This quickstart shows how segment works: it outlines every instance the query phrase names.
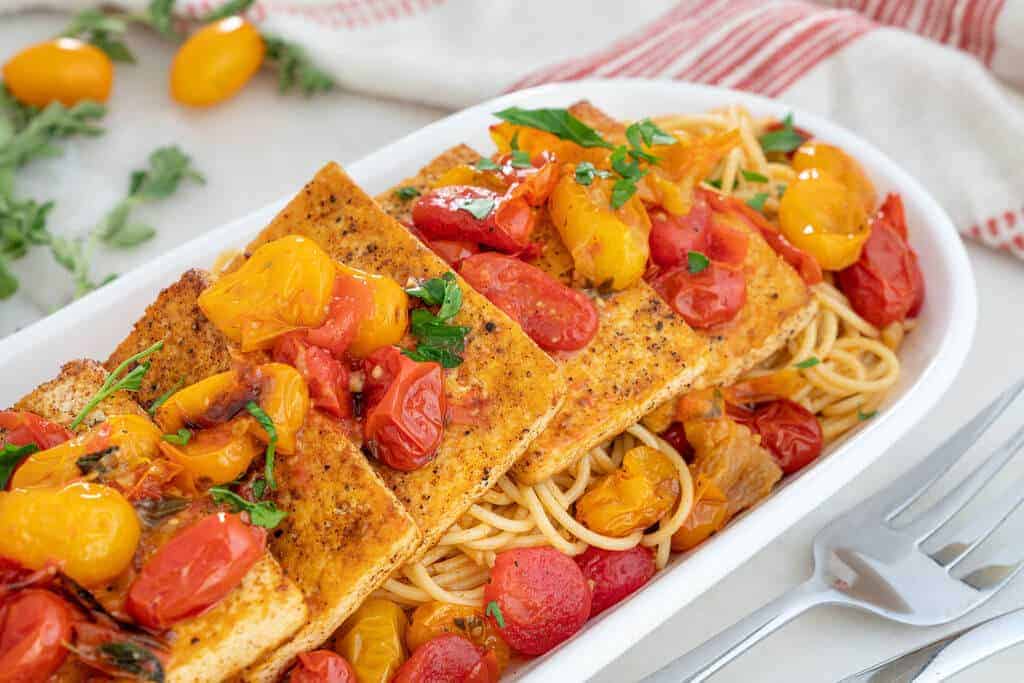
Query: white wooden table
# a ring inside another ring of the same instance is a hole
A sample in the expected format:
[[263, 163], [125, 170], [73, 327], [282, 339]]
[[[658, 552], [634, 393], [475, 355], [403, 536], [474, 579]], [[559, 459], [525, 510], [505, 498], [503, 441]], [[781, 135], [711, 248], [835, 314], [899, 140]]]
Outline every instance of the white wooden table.
[[[171, 200], [144, 208], [140, 215], [160, 229], [158, 237], [141, 248], [98, 258], [97, 276], [141, 263], [204, 231], [295, 191], [326, 159], [348, 162], [447, 113], [436, 109], [342, 93], [308, 99], [278, 96], [272, 75], [263, 74], [232, 102], [208, 111], [188, 111], [174, 104], [167, 94], [167, 69], [173, 49], [153, 36], [139, 32], [129, 38], [142, 62], [118, 67], [105, 138], [70, 143], [65, 158], [35, 163], [25, 174], [18, 190], [25, 195], [58, 200], [50, 222], [60, 233], [77, 234], [89, 227], [122, 196], [131, 169], [142, 167], [149, 152], [160, 144], [179, 144], [209, 179], [205, 187], [188, 187]], [[599, 683], [633, 682], [802, 579], [810, 568], [810, 542], [815, 532], [836, 514], [877, 490], [935, 444], [1013, 377], [1024, 373], [1024, 296], [1007, 297], [1008, 283], [1024, 289], [1024, 263], [972, 246], [970, 252], [980, 291], [980, 322], [974, 347], [963, 374], [934, 412], [892, 451], [838, 494], [594, 678]], [[744, 682], [831, 681], [961, 626], [915, 630], [849, 611], [823, 608], [796, 621], [726, 669], [715, 680]], [[0, 337], [29, 322], [68, 296], [67, 277], [42, 249], [15, 264], [24, 288], [15, 300], [0, 303]], [[55, 34], [65, 24], [65, 17], [40, 14], [0, 19], [0, 61], [22, 46]], [[1006, 653], [960, 676], [961, 681], [1019, 681], [1024, 659], [1023, 649]], [[1024, 604], [1024, 580], [1019, 581], [964, 624]]]

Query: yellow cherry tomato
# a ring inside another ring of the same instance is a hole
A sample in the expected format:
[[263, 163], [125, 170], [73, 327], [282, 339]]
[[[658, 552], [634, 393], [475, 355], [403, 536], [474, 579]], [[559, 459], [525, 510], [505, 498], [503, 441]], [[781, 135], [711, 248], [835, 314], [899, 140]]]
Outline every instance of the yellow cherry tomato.
[[240, 386], [240, 378], [237, 371], [229, 370], [212, 376], [181, 389], [170, 396], [156, 411], [155, 420], [164, 433], [174, 433], [188, 424], [196, 424], [218, 401], [222, 401]]
[[782, 197], [779, 208], [779, 220], [781, 231], [788, 240], [797, 247], [811, 254], [825, 270], [840, 270], [856, 262], [870, 233], [866, 212], [860, 198], [839, 181], [817, 169], [808, 169], [799, 174], [796, 181], [790, 183]]
[[681, 552], [694, 548], [723, 527], [729, 519], [728, 510], [728, 500], [723, 492], [713, 483], [708, 483], [703, 491], [695, 501], [690, 513], [682, 525], [671, 537], [671, 546], [674, 551]]
[[[290, 454], [295, 452], [297, 435], [304, 423], [310, 408], [310, 400], [307, 384], [299, 372], [292, 366], [280, 363], [268, 363], [257, 367], [260, 384], [259, 405], [273, 422], [277, 436], [276, 448], [279, 452]], [[251, 434], [265, 443], [269, 441], [269, 437], [265, 429], [254, 421]]]
[[199, 296], [198, 303], [205, 315], [233, 342], [240, 344], [242, 351], [269, 349], [278, 336], [296, 329], [321, 325], [326, 318], [336, 275], [335, 263], [326, 252], [313, 241], [303, 237], [291, 235], [263, 245], [237, 270], [220, 278]]
[[60, 562], [66, 575], [85, 586], [94, 586], [114, 578], [127, 569], [133, 559], [140, 536], [140, 525], [134, 508], [114, 488], [85, 482], [75, 482], [59, 488], [16, 489], [8, 492], [0, 492], [0, 556], [8, 557], [31, 569], [39, 569], [52, 561]]
[[177, 446], [165, 441], [160, 446], [169, 459], [182, 467], [187, 476], [185, 488], [194, 490], [201, 486], [224, 484], [234, 480], [247, 471], [253, 459], [263, 451], [262, 445], [253, 435], [258, 424], [247, 414], [227, 423], [196, 431], [184, 446]]
[[209, 106], [231, 98], [248, 82], [259, 69], [264, 57], [265, 45], [258, 31], [252, 24], [237, 16], [232, 16], [207, 25], [192, 35], [179, 49], [172, 62], [170, 76], [170, 89], [172, 97], [180, 103], [193, 106]]
[[422, 645], [439, 636], [450, 633], [465, 637], [478, 646], [494, 652], [499, 666], [499, 671], [504, 670], [511, 657], [510, 647], [484, 617], [482, 610], [473, 607], [440, 602], [429, 602], [418, 607], [413, 614], [406, 638], [409, 650], [413, 652]]
[[404, 645], [408, 623], [404, 611], [395, 603], [384, 599], [370, 598], [350, 617], [344, 628], [344, 633], [336, 643], [337, 651], [354, 667], [359, 683], [388, 683], [408, 656]]
[[611, 208], [612, 180], [596, 178], [587, 187], [576, 182], [572, 166], [566, 166], [548, 201], [550, 216], [564, 243], [572, 255], [577, 275], [594, 286], [608, 286], [619, 291], [634, 284], [643, 276], [649, 254], [650, 221], [641, 200], [635, 194], [618, 209]]
[[113, 65], [109, 57], [101, 50], [89, 44], [74, 38], [58, 38], [28, 47], [11, 58], [3, 67], [2, 74], [4, 83], [17, 100], [25, 104], [42, 107], [56, 101], [68, 106], [86, 100], [102, 102], [108, 99], [113, 79]]
[[503, 122], [490, 126], [489, 133], [500, 154], [511, 152], [513, 139], [518, 149], [527, 152], [532, 157], [543, 152], [547, 152], [554, 156], [556, 160], [574, 165], [582, 161], [589, 161], [600, 167], [606, 167], [610, 151], [603, 148], [585, 148], [573, 142], [561, 139], [551, 133], [534, 128], [515, 125], [508, 122]]
[[621, 468], [601, 478], [576, 504], [576, 518], [594, 532], [616, 537], [624, 537], [639, 530], [645, 529], [663, 518], [671, 511], [679, 496], [681, 488], [677, 469], [667, 455], [647, 446], [638, 446], [625, 454]]
[[398, 344], [405, 334], [408, 323], [408, 296], [399, 284], [387, 276], [369, 273], [340, 264], [337, 265], [340, 275], [351, 277], [369, 287], [373, 301], [373, 306], [369, 316], [360, 321], [347, 352], [357, 358], [363, 358], [381, 347]]
[[78, 463], [79, 459], [117, 447], [106, 458], [110, 461], [108, 467], [129, 470], [147, 462], [158, 455], [161, 431], [145, 417], [134, 415], [121, 415], [112, 417], [87, 431], [55, 447], [32, 454], [21, 463], [10, 480], [11, 489], [62, 485], [82, 476], [83, 472]]
[[811, 140], [801, 145], [793, 155], [792, 166], [796, 171], [801, 172], [812, 168], [821, 171], [842, 183], [857, 196], [861, 198], [864, 210], [870, 214], [876, 207], [877, 196], [874, 186], [859, 163], [840, 148], [819, 141]]

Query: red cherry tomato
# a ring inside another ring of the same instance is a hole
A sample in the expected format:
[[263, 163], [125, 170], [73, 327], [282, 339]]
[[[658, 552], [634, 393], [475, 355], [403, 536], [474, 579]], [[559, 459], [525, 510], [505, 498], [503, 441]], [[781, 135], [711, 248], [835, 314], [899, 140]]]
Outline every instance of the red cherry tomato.
[[440, 257], [453, 267], [457, 267], [463, 260], [480, 252], [479, 246], [475, 243], [467, 241], [451, 240], [434, 240], [432, 241], [427, 241], [428, 246]]
[[439, 364], [432, 362], [417, 362], [403, 355], [396, 347], [388, 346], [377, 350], [364, 360], [364, 399], [367, 409], [364, 425], [364, 438], [373, 455], [393, 468], [404, 471], [412, 471], [431, 461], [442, 439], [447, 405], [443, 384], [443, 371]]
[[326, 320], [320, 327], [308, 330], [306, 334], [307, 341], [311, 344], [328, 350], [337, 358], [341, 359], [354, 338], [360, 321], [370, 316], [374, 305], [372, 292], [367, 284], [351, 276], [341, 275], [336, 278]]
[[275, 344], [273, 354], [274, 360], [295, 367], [307, 383], [313, 406], [339, 418], [347, 418], [352, 416], [352, 402], [349, 384], [349, 369], [344, 363], [333, 357], [327, 349], [307, 344], [305, 331], [297, 331], [279, 337]]
[[690, 212], [681, 216], [672, 215], [660, 208], [653, 209], [648, 211], [652, 225], [649, 240], [651, 261], [664, 269], [686, 264], [688, 253], [694, 251], [706, 254], [708, 246], [708, 235], [712, 220], [711, 210], [707, 203], [698, 197], [694, 201]]
[[673, 446], [687, 462], [691, 462], [694, 455], [694, 451], [686, 436], [685, 429], [683, 422], [675, 421], [663, 432], [659, 436]]
[[535, 207], [543, 206], [559, 179], [559, 165], [546, 154], [537, 155], [532, 159], [530, 168], [522, 169], [511, 165], [512, 155], [507, 154], [498, 159], [498, 163], [507, 182], [517, 184], [509, 194], [515, 196], [522, 196], [530, 206]]
[[686, 266], [681, 266], [657, 276], [650, 284], [658, 293], [692, 328], [706, 328], [732, 320], [746, 302], [746, 279], [742, 270], [711, 261], [705, 269], [695, 274], [690, 272]]
[[745, 414], [730, 410], [730, 416], [748, 426], [753, 431], [761, 436], [761, 444], [770, 451], [785, 474], [791, 474], [801, 469], [820, 455], [823, 444], [823, 435], [820, 424], [814, 414], [795, 402], [785, 399], [779, 399], [761, 405], [751, 412]]
[[598, 326], [598, 314], [595, 305], [584, 293], [566, 286], [540, 269], [513, 257], [488, 251], [463, 260], [459, 272], [474, 288], [518, 322], [525, 332], [544, 350], [575, 350], [584, 347], [596, 334]]
[[72, 433], [61, 425], [44, 419], [34, 413], [27, 411], [6, 410], [0, 412], [0, 428], [7, 430], [7, 442], [16, 446], [23, 446], [29, 444], [35, 444], [42, 451], [58, 445], [72, 438]]
[[578, 565], [569, 557], [550, 547], [509, 549], [499, 554], [492, 569], [490, 581], [485, 585], [484, 604], [495, 602], [503, 617], [504, 628], [496, 621], [493, 609], [487, 609], [487, 618], [498, 634], [515, 650], [528, 655], [542, 655], [581, 630], [591, 612], [592, 597], [590, 587]]
[[298, 655], [298, 662], [288, 675], [287, 683], [357, 683], [358, 679], [351, 665], [341, 656], [329, 650], [319, 650]]
[[874, 326], [881, 327], [917, 315], [923, 303], [925, 292], [924, 279], [914, 252], [906, 240], [907, 231], [902, 203], [898, 195], [889, 194], [872, 223], [871, 233], [862, 250], [859, 260], [851, 266], [839, 272], [837, 276], [838, 286], [849, 299], [855, 311]]
[[416, 649], [408, 660], [400, 667], [391, 683], [497, 683], [499, 676], [498, 662], [493, 652], [481, 649], [464, 637], [453, 634], [445, 634], [431, 640]]
[[73, 608], [63, 599], [48, 590], [30, 588], [18, 592], [0, 601], [0, 683], [27, 683], [33, 681], [44, 681], [60, 667], [69, 651], [63, 645], [72, 641]]
[[590, 614], [591, 618], [621, 601], [644, 585], [654, 576], [656, 569], [654, 556], [650, 549], [640, 546], [624, 551], [612, 551], [591, 547], [574, 559], [592, 586], [592, 604]]
[[515, 253], [527, 248], [536, 220], [536, 214], [524, 197], [513, 192], [503, 196], [489, 189], [462, 185], [453, 185], [438, 188], [420, 197], [413, 208], [412, 217], [415, 226], [431, 240], [463, 240], [487, 245], [504, 252]]
[[163, 630], [185, 618], [199, 614], [219, 601], [238, 585], [252, 566], [265, 553], [266, 529], [247, 524], [236, 514], [214, 513], [179, 532], [150, 557], [132, 583], [128, 593], [126, 609], [135, 621], [149, 628]]

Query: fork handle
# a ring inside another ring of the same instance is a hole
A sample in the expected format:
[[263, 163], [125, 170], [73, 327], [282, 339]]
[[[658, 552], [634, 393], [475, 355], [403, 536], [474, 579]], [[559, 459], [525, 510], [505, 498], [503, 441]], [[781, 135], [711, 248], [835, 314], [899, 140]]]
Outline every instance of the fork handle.
[[817, 605], [844, 601], [841, 594], [814, 578], [793, 588], [711, 638], [698, 647], [673, 661], [658, 671], [644, 679], [641, 683], [686, 683], [703, 681], [729, 662], [800, 614]]

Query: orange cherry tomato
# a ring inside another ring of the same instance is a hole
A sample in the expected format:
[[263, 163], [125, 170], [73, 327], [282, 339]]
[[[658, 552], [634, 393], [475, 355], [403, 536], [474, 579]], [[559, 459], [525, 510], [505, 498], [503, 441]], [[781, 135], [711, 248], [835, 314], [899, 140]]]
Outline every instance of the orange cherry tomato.
[[813, 168], [800, 172], [796, 181], [789, 184], [779, 204], [779, 222], [781, 231], [789, 242], [812, 255], [824, 270], [839, 270], [855, 263], [870, 232], [866, 213], [861, 198], [835, 178], [820, 170]]
[[172, 97], [180, 103], [193, 106], [207, 106], [219, 103], [232, 97], [255, 75], [263, 61], [265, 50], [264, 42], [255, 26], [238, 16], [231, 16], [203, 27], [191, 36], [179, 49], [172, 62], [170, 74], [170, 89]]
[[437, 188], [419, 198], [413, 208], [412, 217], [414, 225], [430, 239], [453, 240], [464, 240], [486, 245], [507, 253], [521, 252], [530, 246], [530, 237], [536, 222], [536, 213], [524, 197], [511, 193], [503, 195], [489, 189], [466, 185], [451, 185]]
[[200, 613], [215, 604], [233, 590], [265, 551], [266, 529], [246, 524], [238, 514], [213, 513], [181, 531], [163, 545], [150, 557], [132, 583], [127, 596], [126, 609], [135, 621], [148, 628], [163, 630], [181, 620]]
[[18, 101], [41, 108], [55, 101], [68, 106], [87, 100], [102, 102], [108, 99], [113, 79], [113, 63], [103, 51], [94, 46], [74, 38], [61, 37], [31, 46], [12, 57], [3, 67], [2, 74], [4, 83]]
[[72, 624], [74, 612], [67, 602], [50, 591], [30, 588], [21, 591], [0, 601], [0, 683], [20, 683], [34, 681], [46, 681], [61, 666], [68, 652], [65, 644], [72, 642]]
[[473, 255], [462, 262], [459, 272], [473, 287], [520, 324], [524, 331], [544, 350], [576, 350], [586, 346], [598, 330], [598, 313], [593, 301], [580, 291], [570, 288], [538, 268], [513, 257], [493, 252]]
[[728, 500], [724, 493], [713, 483], [707, 483], [699, 496], [695, 501], [690, 513], [682, 525], [673, 535], [671, 541], [672, 549], [677, 552], [689, 550], [695, 547], [725, 526], [729, 519], [728, 510]]
[[72, 438], [73, 434], [60, 424], [46, 420], [29, 411], [5, 410], [0, 412], [0, 429], [6, 430], [6, 441], [12, 445], [21, 446], [33, 443], [42, 450], [49, 449]]
[[877, 197], [875, 188], [859, 163], [844, 151], [838, 147], [815, 140], [809, 140], [801, 145], [793, 155], [792, 166], [798, 173], [811, 168], [817, 169], [831, 176], [847, 187], [856, 196], [860, 198], [866, 212], [870, 212], [875, 208]]
[[378, 350], [364, 360], [365, 381], [364, 399], [367, 410], [364, 425], [364, 435], [368, 446], [374, 456], [395, 469], [409, 471], [419, 468], [432, 460], [443, 436], [447, 404], [443, 383], [443, 370], [437, 362], [417, 362], [405, 356], [393, 345]]
[[691, 327], [703, 329], [731, 321], [746, 302], [746, 278], [743, 271], [711, 260], [704, 269], [697, 273], [691, 273], [687, 266], [680, 266], [659, 275], [651, 282], [653, 288]]
[[499, 675], [496, 659], [494, 653], [480, 649], [467, 639], [453, 634], [446, 634], [438, 637], [419, 647], [397, 672], [391, 683], [497, 683]]
[[298, 655], [298, 662], [288, 675], [286, 683], [358, 683], [358, 679], [351, 665], [341, 656], [329, 650], [318, 650]]

